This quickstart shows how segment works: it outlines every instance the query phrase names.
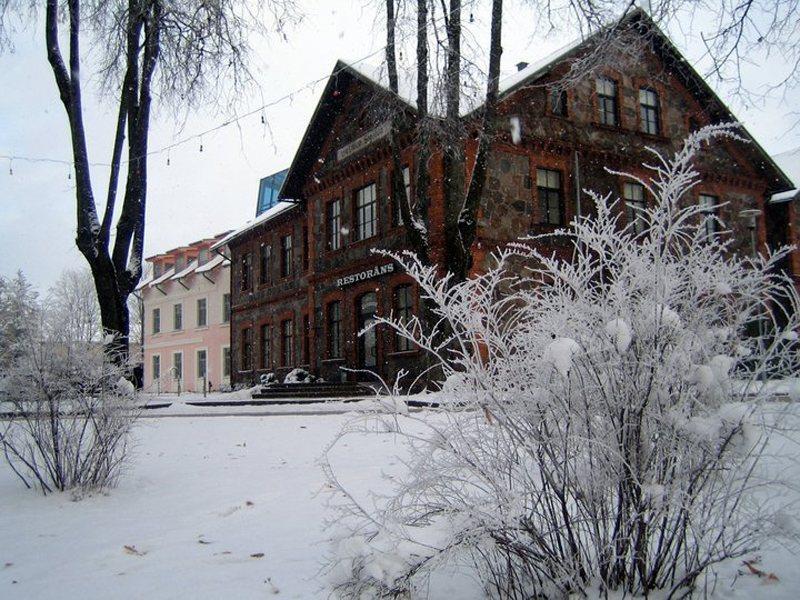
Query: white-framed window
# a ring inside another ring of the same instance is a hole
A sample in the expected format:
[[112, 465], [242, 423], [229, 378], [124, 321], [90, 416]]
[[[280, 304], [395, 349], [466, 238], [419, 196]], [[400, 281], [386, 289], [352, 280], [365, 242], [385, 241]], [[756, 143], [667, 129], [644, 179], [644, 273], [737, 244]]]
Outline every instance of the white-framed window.
[[207, 349], [198, 349], [196, 352], [196, 377], [201, 380], [207, 376]]
[[197, 327], [203, 327], [207, 326], [207, 298], [201, 298], [197, 300]]
[[161, 332], [161, 327], [160, 308], [152, 308], [152, 333], [157, 334]]
[[151, 357], [152, 378], [153, 382], [161, 378], [161, 355], [156, 354]]
[[183, 353], [179, 351], [173, 353], [172, 375], [175, 380], [183, 380]]
[[182, 320], [182, 303], [178, 303], [173, 305], [173, 329], [177, 331], [183, 329]]
[[223, 378], [230, 378], [231, 372], [231, 354], [229, 345], [222, 347], [222, 374]]

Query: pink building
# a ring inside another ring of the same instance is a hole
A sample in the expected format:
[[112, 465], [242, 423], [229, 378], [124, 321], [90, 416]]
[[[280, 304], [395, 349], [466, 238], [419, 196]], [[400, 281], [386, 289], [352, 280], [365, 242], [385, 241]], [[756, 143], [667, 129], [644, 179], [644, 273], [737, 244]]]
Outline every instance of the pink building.
[[227, 234], [223, 233], [146, 259], [152, 266], [152, 276], [138, 285], [143, 301], [144, 327], [144, 391], [149, 392], [176, 392], [183, 391], [202, 392], [204, 388], [214, 390], [230, 383], [230, 262], [209, 248]]

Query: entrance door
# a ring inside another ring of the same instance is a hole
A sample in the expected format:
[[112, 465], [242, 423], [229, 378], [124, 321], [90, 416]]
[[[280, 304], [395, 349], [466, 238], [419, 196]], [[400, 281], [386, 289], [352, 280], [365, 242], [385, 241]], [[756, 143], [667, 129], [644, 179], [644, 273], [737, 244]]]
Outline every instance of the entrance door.
[[[372, 369], [377, 365], [377, 344], [375, 327], [372, 328], [358, 337], [358, 356], [359, 368]], [[360, 297], [357, 303], [358, 322], [358, 331], [374, 323], [377, 306], [376, 294], [373, 292], [364, 294]]]

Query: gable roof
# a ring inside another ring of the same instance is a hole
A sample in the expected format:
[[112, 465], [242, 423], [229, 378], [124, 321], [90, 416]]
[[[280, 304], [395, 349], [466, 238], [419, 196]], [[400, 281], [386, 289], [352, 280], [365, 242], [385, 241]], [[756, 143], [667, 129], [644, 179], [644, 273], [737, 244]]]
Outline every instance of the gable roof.
[[302, 186], [305, 174], [313, 164], [321, 150], [327, 134], [343, 105], [345, 94], [338, 93], [340, 89], [345, 89], [354, 82], [358, 81], [397, 101], [400, 106], [411, 112], [416, 112], [415, 102], [410, 98], [411, 90], [401, 88], [399, 95], [392, 92], [383, 83], [380, 68], [370, 66], [363, 62], [350, 64], [340, 59], [336, 63], [306, 129], [293, 159], [279, 195], [279, 200], [299, 199], [302, 195]]
[[282, 201], [269, 208], [258, 216], [241, 227], [231, 232], [210, 247], [210, 251], [218, 251], [226, 246], [232, 241], [249, 231], [269, 221], [290, 209], [299, 205], [296, 202]]
[[[353, 63], [337, 60], [336, 64], [298, 147], [279, 197], [281, 199], [300, 198], [304, 175], [312, 165], [341, 106], [344, 94], [333, 94], [340, 86], [345, 87], [353, 80], [358, 80], [397, 99], [408, 110], [416, 112], [414, 84], [406, 80], [399, 81], [399, 94], [392, 92], [386, 83], [386, 69], [369, 65], [363, 62]], [[713, 122], [738, 122], [735, 116], [708, 84], [689, 63], [666, 35], [641, 7], [636, 7], [608, 27], [616, 28], [622, 24], [629, 25], [647, 35], [651, 47], [671, 68], [673, 72], [704, 109]], [[602, 29], [585, 38], [577, 39], [541, 59], [502, 79], [499, 83], [500, 101], [547, 75], [557, 66], [596, 42], [609, 29]], [[745, 145], [744, 151], [755, 168], [769, 183], [769, 193], [775, 193], [794, 188], [792, 182], [773, 159], [742, 125], [740, 134], [751, 143]], [[483, 106], [482, 102], [461, 112], [463, 119], [473, 115]]]

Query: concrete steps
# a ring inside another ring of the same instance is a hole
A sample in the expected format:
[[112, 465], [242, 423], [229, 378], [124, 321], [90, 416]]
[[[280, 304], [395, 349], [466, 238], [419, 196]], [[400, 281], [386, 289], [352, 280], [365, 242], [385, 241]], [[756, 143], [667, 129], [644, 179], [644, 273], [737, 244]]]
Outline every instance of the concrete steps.
[[327, 398], [361, 398], [374, 396], [375, 392], [370, 387], [354, 382], [320, 382], [316, 383], [288, 384], [278, 383], [263, 387], [257, 392], [252, 394], [252, 399], [304, 399], [317, 400]]

